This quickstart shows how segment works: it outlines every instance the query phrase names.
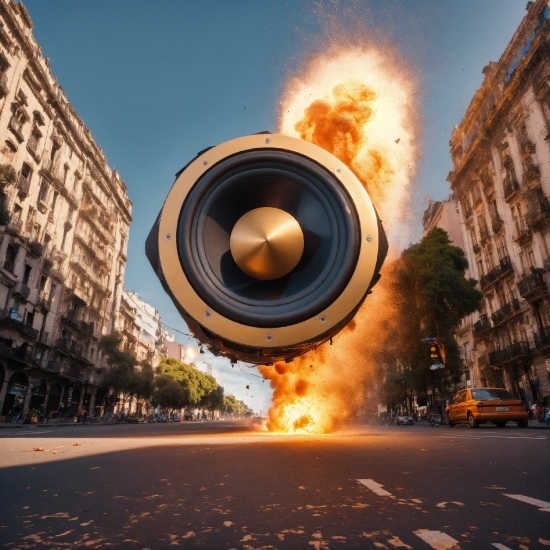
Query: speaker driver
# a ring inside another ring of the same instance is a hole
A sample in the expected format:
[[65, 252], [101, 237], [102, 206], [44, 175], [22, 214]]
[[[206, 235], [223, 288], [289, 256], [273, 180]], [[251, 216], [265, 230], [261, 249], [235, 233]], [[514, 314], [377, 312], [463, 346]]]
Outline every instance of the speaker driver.
[[304, 348], [331, 336], [350, 320], [376, 279], [387, 250], [385, 236], [368, 195], [356, 176], [340, 161], [326, 151], [310, 143], [286, 136], [259, 134], [235, 139], [203, 152], [179, 173], [148, 241], [155, 240], [156, 251], [147, 254], [176, 305], [196, 335], [214, 347], [236, 357], [263, 363], [277, 357], [288, 358], [303, 352]]

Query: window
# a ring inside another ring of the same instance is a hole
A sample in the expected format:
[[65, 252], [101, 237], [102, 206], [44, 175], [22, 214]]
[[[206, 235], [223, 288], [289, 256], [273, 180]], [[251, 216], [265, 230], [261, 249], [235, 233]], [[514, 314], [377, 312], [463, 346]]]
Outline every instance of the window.
[[49, 190], [49, 186], [47, 182], [43, 180], [41, 183], [39, 192], [38, 201], [43, 203], [46, 204], [47, 202], [48, 194]]
[[26, 264], [25, 269], [24, 275], [22, 280], [22, 284], [26, 286], [28, 286], [28, 284], [32, 268], [30, 265]]
[[27, 163], [23, 163], [21, 170], [21, 176], [27, 180], [28, 181], [30, 181], [32, 174], [32, 169]]
[[32, 241], [39, 241], [40, 232], [41, 228], [40, 224], [36, 223], [33, 226], [30, 237], [31, 242]]
[[15, 246], [10, 243], [7, 248], [5, 256], [3, 265], [3, 269], [13, 274], [14, 270], [15, 262], [17, 254], [17, 250]]
[[41, 294], [44, 290], [47, 282], [47, 277], [45, 276], [41, 276], [39, 286], [39, 291]]
[[25, 322], [28, 326], [32, 327], [33, 326], [34, 318], [34, 312], [28, 311], [26, 315], [26, 319]]

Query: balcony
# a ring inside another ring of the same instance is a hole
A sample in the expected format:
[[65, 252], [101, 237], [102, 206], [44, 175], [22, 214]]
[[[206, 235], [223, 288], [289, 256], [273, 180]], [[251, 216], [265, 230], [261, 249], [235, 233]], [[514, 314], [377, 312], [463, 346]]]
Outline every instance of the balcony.
[[52, 179], [56, 181], [56, 183], [61, 184], [62, 180], [60, 175], [59, 164], [57, 159], [45, 159], [42, 168], [42, 172], [49, 176]]
[[518, 289], [521, 296], [530, 301], [535, 300], [548, 293], [547, 287], [543, 277], [543, 270], [534, 270], [531, 274], [525, 277], [518, 282]]
[[482, 314], [484, 315], [480, 315], [480, 319], [474, 324], [474, 332], [476, 336], [482, 335], [487, 332], [493, 328], [486, 314]]
[[472, 208], [468, 199], [469, 198], [466, 198], [461, 202], [463, 214], [465, 219], [468, 219], [472, 214]]
[[12, 359], [19, 361], [23, 363], [32, 363], [32, 354], [24, 348], [17, 348], [13, 347], [0, 343], [0, 356]]
[[530, 356], [531, 353], [528, 342], [520, 341], [521, 342], [516, 342], [509, 346], [503, 349], [494, 351], [489, 353], [489, 361], [492, 366], [500, 366], [520, 358]]
[[41, 257], [44, 251], [44, 246], [40, 243], [36, 241], [34, 241], [29, 243], [29, 253], [32, 257], [37, 258]]
[[523, 182], [528, 186], [532, 187], [540, 182], [540, 170], [538, 166], [530, 162], [526, 167], [523, 173]]
[[503, 222], [499, 215], [497, 214], [492, 214], [491, 217], [491, 222], [492, 230], [495, 235], [500, 231], [503, 226]]
[[3, 315], [4, 316], [0, 319], [0, 323], [4, 325], [9, 327], [14, 328], [23, 334], [35, 340], [38, 337], [39, 331], [31, 326], [25, 323], [21, 320], [16, 317], [17, 314], [12, 311], [8, 311], [8, 313]]
[[70, 356], [79, 361], [83, 362], [87, 364], [91, 364], [87, 357], [85, 355], [83, 346], [77, 343], [76, 341], [67, 339], [58, 339], [55, 343], [55, 349], [63, 355]]
[[489, 234], [487, 226], [484, 220], [483, 222], [479, 224], [479, 227], [480, 241], [482, 244], [486, 242], [489, 238]]
[[18, 282], [13, 292], [13, 295], [19, 298], [24, 301], [28, 299], [30, 292], [30, 291], [29, 287], [21, 282]]
[[29, 193], [30, 185], [30, 180], [21, 174], [20, 173], [17, 179], [17, 184], [18, 194], [23, 197], [27, 197]]
[[49, 360], [41, 358], [35, 358], [33, 361], [34, 366], [42, 370], [55, 373], [61, 373], [61, 366], [59, 362]]
[[529, 242], [531, 239], [532, 234], [530, 228], [523, 224], [519, 225], [516, 225], [513, 236], [513, 240], [520, 245]]
[[79, 312], [73, 310], [69, 310], [64, 313], [63, 313], [61, 317], [61, 321], [73, 327], [78, 329], [79, 327], [79, 316], [80, 318]]
[[526, 217], [526, 221], [529, 227], [536, 231], [540, 230], [543, 227], [550, 222], [550, 204], [547, 197], [543, 193], [540, 187], [536, 189], [529, 191], [526, 195], [528, 206]]
[[6, 227], [6, 232], [11, 234], [20, 235], [22, 231], [23, 225], [23, 221], [20, 219], [10, 219], [10, 220]]
[[50, 333], [47, 331], [41, 331], [39, 335], [38, 342], [44, 345], [50, 346]]
[[503, 192], [505, 201], [508, 202], [511, 200], [519, 193], [520, 189], [518, 182], [514, 179], [510, 177], [507, 177], [503, 184]]
[[29, 152], [33, 157], [37, 163], [40, 163], [41, 158], [37, 151], [38, 147], [38, 141], [36, 137], [35, 136], [31, 136], [28, 141], [27, 144], [27, 149]]
[[0, 76], [0, 97], [7, 95], [9, 87], [8, 85], [8, 81], [6, 73], [2, 73]]
[[501, 260], [499, 264], [485, 275], [481, 277], [480, 282], [480, 287], [482, 291], [495, 281], [509, 273], [513, 272], [512, 265], [509, 257], [507, 256]]
[[549, 347], [550, 347], [550, 327], [544, 327], [538, 332], [534, 332], [535, 350], [540, 351]]
[[491, 318], [495, 327], [508, 319], [516, 314], [516, 312], [520, 310], [519, 302], [517, 299], [513, 299], [512, 301], [506, 304], [492, 314]]
[[25, 140], [22, 134], [23, 125], [23, 121], [21, 119], [22, 113], [16, 111], [10, 119], [8, 126], [9, 128], [16, 137], [16, 138], [20, 144]]

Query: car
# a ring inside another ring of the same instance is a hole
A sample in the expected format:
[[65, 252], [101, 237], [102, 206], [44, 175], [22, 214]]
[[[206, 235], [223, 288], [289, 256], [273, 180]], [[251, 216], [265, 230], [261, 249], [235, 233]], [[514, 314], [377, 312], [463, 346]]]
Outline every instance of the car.
[[447, 406], [446, 411], [449, 426], [453, 426], [458, 423], [467, 423], [470, 428], [476, 428], [487, 422], [491, 422], [503, 429], [508, 421], [516, 422], [520, 428], [526, 428], [528, 424], [528, 412], [522, 400], [514, 398], [508, 391], [502, 388], [480, 388], [463, 389], [456, 393], [451, 404]]
[[395, 421], [395, 425], [413, 425], [414, 421], [412, 417], [404, 415], [401, 415], [396, 417]]
[[439, 414], [430, 414], [428, 418], [428, 423], [433, 427], [442, 425], [444, 422], [442, 416]]

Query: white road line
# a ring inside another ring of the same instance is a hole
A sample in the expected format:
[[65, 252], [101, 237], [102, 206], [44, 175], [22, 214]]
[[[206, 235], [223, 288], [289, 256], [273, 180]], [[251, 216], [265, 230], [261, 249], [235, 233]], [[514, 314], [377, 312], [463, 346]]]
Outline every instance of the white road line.
[[504, 494], [503, 495], [508, 497], [514, 499], [536, 506], [538, 506], [540, 511], [545, 511], [550, 512], [550, 503], [541, 500], [526, 496], [522, 495]]
[[511, 548], [504, 545], [500, 543], [492, 543], [492, 547], [493, 546], [499, 550], [512, 550]]
[[456, 547], [458, 548], [459, 541], [440, 531], [432, 531], [424, 529], [421, 529], [413, 532], [416, 535], [429, 545], [435, 550], [450, 550]]
[[357, 481], [362, 484], [368, 488], [376, 494], [380, 496], [392, 497], [393, 495], [381, 487], [384, 487], [371, 479], [357, 479]]
[[463, 439], [477, 439], [475, 440], [484, 439], [496, 438], [503, 439], [509, 439], [542, 440], [547, 440], [547, 437], [541, 437], [519, 436], [504, 436], [488, 435], [480, 437], [476, 437], [463, 435], [454, 436], [448, 435], [438, 436], [440, 438]]

